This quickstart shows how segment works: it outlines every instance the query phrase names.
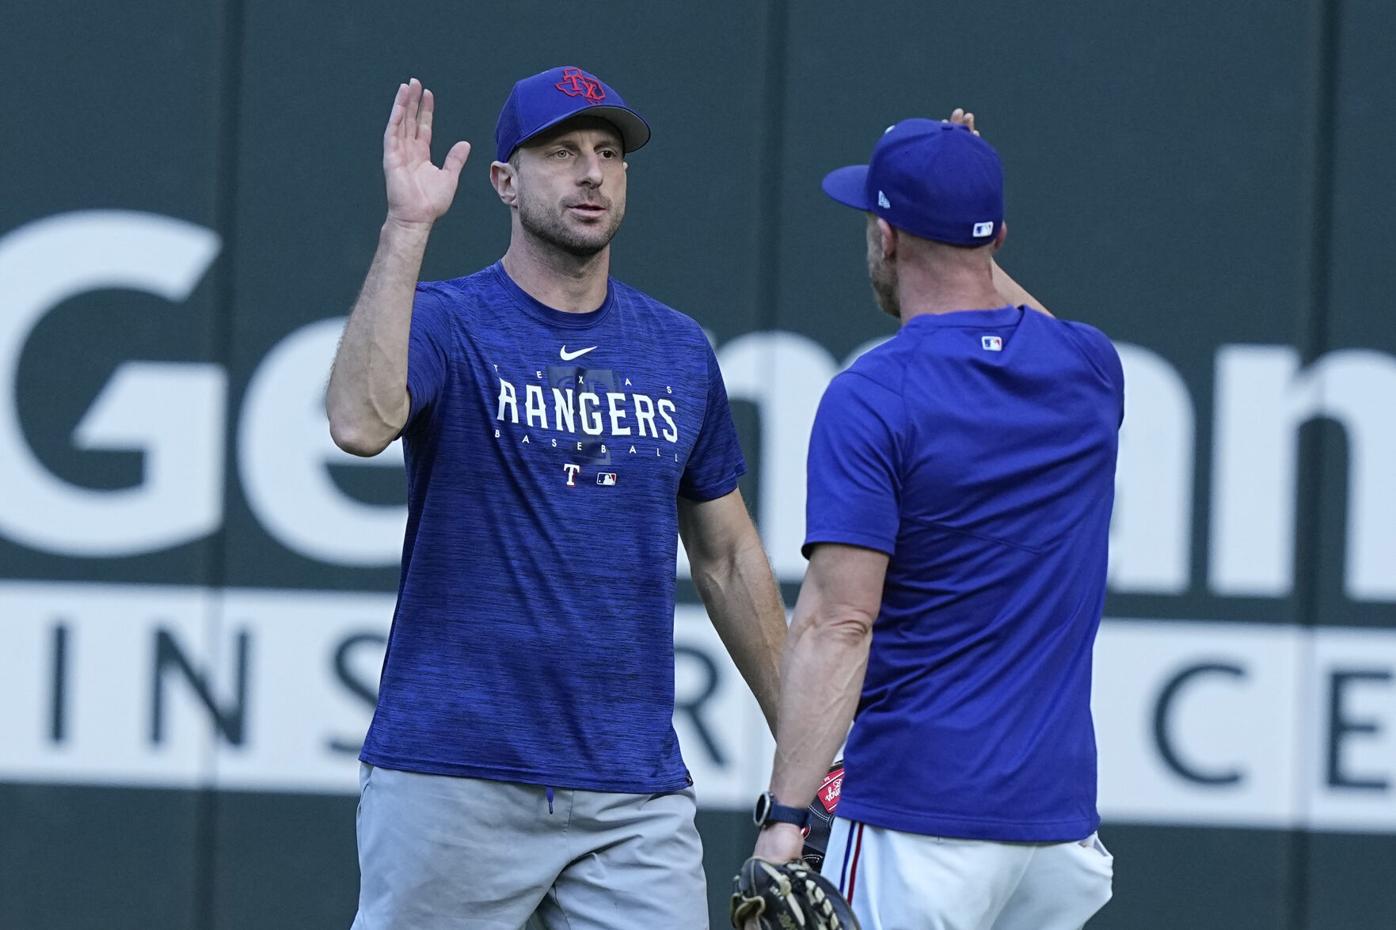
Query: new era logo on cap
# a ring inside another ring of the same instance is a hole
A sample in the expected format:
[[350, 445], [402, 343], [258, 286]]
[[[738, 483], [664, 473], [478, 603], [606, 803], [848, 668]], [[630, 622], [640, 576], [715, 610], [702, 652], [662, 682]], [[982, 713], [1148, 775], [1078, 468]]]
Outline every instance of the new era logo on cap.
[[879, 190], [877, 199], [878, 201], [878, 206], [884, 209], [890, 209], [891, 205], [884, 192]]
[[987, 236], [993, 233], [995, 224], [992, 220], [985, 222], [979, 222], [974, 224], [972, 234], [975, 238]]

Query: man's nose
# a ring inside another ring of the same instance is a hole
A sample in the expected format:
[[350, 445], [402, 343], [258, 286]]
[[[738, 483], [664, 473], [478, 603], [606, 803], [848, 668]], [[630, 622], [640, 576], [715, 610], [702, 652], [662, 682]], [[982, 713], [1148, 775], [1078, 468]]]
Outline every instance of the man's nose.
[[590, 155], [583, 155], [580, 159], [581, 168], [579, 183], [593, 187], [599, 187], [603, 181], [602, 159], [599, 154], [594, 153]]

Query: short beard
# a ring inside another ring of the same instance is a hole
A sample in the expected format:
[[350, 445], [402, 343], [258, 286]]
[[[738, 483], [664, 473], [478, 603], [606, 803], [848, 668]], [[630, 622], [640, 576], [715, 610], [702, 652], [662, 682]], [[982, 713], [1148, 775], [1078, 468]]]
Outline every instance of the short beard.
[[610, 213], [611, 221], [608, 226], [595, 228], [590, 236], [584, 236], [566, 226], [561, 218], [526, 196], [521, 196], [519, 202], [519, 217], [522, 228], [536, 238], [576, 258], [590, 258], [606, 248], [618, 230], [623, 215], [614, 211]]
[[882, 311], [893, 318], [900, 319], [900, 307], [897, 291], [896, 273], [892, 263], [881, 257], [874, 258], [870, 255], [868, 265], [869, 280], [877, 302]]

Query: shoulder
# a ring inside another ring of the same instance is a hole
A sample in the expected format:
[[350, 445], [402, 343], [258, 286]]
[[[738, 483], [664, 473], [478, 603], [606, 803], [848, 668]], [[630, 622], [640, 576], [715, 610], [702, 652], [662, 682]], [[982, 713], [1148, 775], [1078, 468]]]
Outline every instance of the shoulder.
[[443, 333], [459, 325], [470, 330], [471, 324], [495, 299], [500, 285], [487, 268], [473, 274], [453, 279], [430, 281], [419, 281], [416, 286], [413, 307], [413, 320], [427, 327]]
[[1117, 350], [1113, 343], [1101, 330], [1087, 323], [1069, 320], [1057, 320], [1060, 329], [1080, 350], [1103, 377], [1112, 384], [1120, 386], [1123, 382], [1122, 364]]
[[1104, 352], [1115, 354], [1115, 350], [1112, 342], [1101, 330], [1090, 324], [1074, 320], [1060, 319], [1055, 321], [1073, 338], [1090, 345]]
[[627, 312], [643, 318], [658, 328], [664, 330], [671, 338], [708, 344], [707, 334], [696, 320], [684, 313], [642, 291], [612, 277], [611, 282], [616, 302]]
[[486, 268], [472, 274], [451, 279], [430, 281], [419, 281], [416, 286], [416, 292], [419, 297], [426, 296], [428, 301], [444, 305], [449, 305], [488, 295], [490, 291], [498, 287], [498, 283], [492, 272], [492, 268]]
[[819, 416], [823, 419], [871, 415], [889, 424], [899, 420], [902, 410], [903, 364], [891, 353], [883, 353], [887, 346], [882, 346], [865, 354], [831, 380], [820, 402]]
[[916, 338], [915, 334], [900, 331], [893, 337], [861, 354], [843, 371], [834, 380], [844, 379], [844, 389], [876, 393], [900, 393], [904, 384], [908, 365], [920, 354], [924, 352], [923, 339]]

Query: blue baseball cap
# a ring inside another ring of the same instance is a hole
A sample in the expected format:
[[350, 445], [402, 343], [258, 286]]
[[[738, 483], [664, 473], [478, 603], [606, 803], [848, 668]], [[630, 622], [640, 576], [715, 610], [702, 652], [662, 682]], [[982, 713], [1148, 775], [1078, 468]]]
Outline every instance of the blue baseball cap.
[[627, 105], [615, 90], [591, 74], [577, 67], [563, 66], [519, 80], [512, 89], [500, 113], [496, 128], [497, 161], [507, 161], [519, 146], [535, 136], [575, 116], [584, 115], [599, 117], [615, 125], [622, 137], [624, 150], [628, 153], [639, 149], [649, 141], [651, 131], [644, 119]]
[[1003, 174], [999, 155], [989, 144], [962, 125], [932, 119], [914, 118], [900, 121], [887, 129], [875, 146], [869, 164], [848, 166], [831, 171], [823, 180], [822, 189], [835, 201], [876, 215], [897, 228], [928, 240], [968, 246], [991, 244], [1004, 219]]

